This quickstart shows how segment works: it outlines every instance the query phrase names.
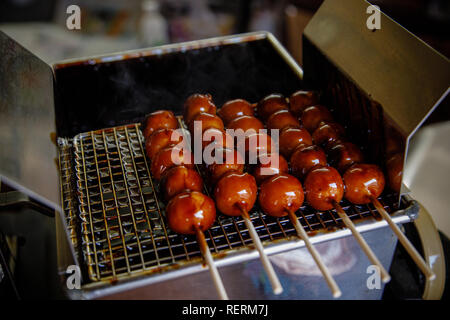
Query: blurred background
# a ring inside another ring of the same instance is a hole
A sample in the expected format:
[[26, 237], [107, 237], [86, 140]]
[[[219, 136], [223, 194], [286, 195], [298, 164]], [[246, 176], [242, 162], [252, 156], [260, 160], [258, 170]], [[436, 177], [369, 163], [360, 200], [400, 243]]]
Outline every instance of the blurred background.
[[[238, 33], [260, 30], [270, 31], [280, 40], [301, 66], [302, 62], [302, 42], [301, 35], [308, 22], [321, 4], [322, 0], [190, 0], [11, 0], [0, 0], [0, 29], [49, 64], [65, 59], [82, 57]], [[60, 297], [56, 276], [55, 251], [55, 228], [53, 219], [23, 211], [21, 215], [0, 213], [0, 257], [10, 265], [16, 279], [16, 287], [11, 287], [2, 280], [8, 275], [0, 269], [0, 297], [35, 298], [51, 298]], [[448, 194], [450, 183], [450, 112], [448, 98], [433, 115], [412, 142], [404, 181], [411, 190], [412, 196], [423, 204], [430, 212], [444, 240], [444, 247], [447, 253], [450, 233], [450, 198]], [[446, 57], [450, 57], [450, 0], [374, 0], [370, 3], [380, 6], [380, 9]], [[67, 8], [75, 4], [81, 8], [81, 29], [69, 31], [65, 24], [68, 17]], [[414, 293], [401, 295], [395, 297], [417, 298]], [[27, 242], [20, 234], [27, 234]], [[15, 265], [21, 259], [26, 262]]]
[[[152, 46], [257, 30], [266, 30], [275, 34], [283, 43], [297, 60], [301, 64], [301, 33], [311, 17], [321, 4], [322, 0], [195, 0], [191, 1], [183, 0], [48, 0], [1, 0], [0, 5], [0, 29], [11, 35], [49, 62], [70, 58]], [[386, 13], [444, 55], [448, 57], [450, 53], [450, 3], [446, 0], [375, 0], [370, 2], [378, 6]], [[68, 16], [67, 7], [74, 4], [81, 8], [81, 30], [67, 30], [66, 23]]]

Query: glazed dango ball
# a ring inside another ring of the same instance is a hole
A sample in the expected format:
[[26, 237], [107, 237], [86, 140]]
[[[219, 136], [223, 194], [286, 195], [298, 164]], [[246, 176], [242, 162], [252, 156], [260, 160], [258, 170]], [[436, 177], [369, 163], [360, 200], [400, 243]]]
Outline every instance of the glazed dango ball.
[[394, 154], [391, 158], [389, 158], [386, 164], [388, 179], [388, 184], [390, 188], [394, 191], [398, 193], [401, 191], [402, 178], [403, 172], [403, 163], [404, 157], [403, 153], [396, 153], [398, 154]]
[[217, 113], [219, 117], [221, 117], [226, 126], [229, 122], [241, 116], [247, 115], [248, 116], [254, 116], [254, 109], [252, 105], [248, 101], [241, 99], [237, 99], [226, 102], [222, 107]]
[[189, 127], [189, 131], [193, 134], [196, 122], [201, 124], [202, 133], [207, 130], [211, 128], [215, 128], [222, 131], [224, 130], [224, 126], [223, 122], [221, 118], [214, 114], [204, 113], [206, 112], [200, 112], [194, 117], [190, 123]]
[[301, 121], [304, 127], [311, 133], [319, 126], [322, 121], [332, 122], [333, 118], [331, 113], [326, 107], [319, 105], [306, 108], [303, 112], [301, 116]]
[[220, 212], [229, 216], [239, 216], [243, 214], [242, 210], [250, 211], [256, 202], [257, 194], [257, 185], [254, 177], [247, 173], [229, 172], [219, 180], [219, 181], [216, 185], [214, 192], [217, 207]]
[[317, 105], [319, 101], [318, 97], [316, 93], [312, 91], [305, 91], [301, 90], [296, 92], [295, 92], [290, 96], [289, 101], [289, 109], [292, 113], [293, 114], [298, 117], [302, 114], [303, 110], [310, 106]]
[[378, 166], [371, 164], [354, 164], [344, 173], [343, 177], [345, 185], [345, 197], [351, 202], [355, 204], [366, 204], [371, 202], [372, 198], [376, 198], [380, 196], [385, 186], [385, 179], [381, 170]]
[[291, 169], [294, 176], [300, 179], [304, 179], [307, 174], [313, 167], [318, 166], [327, 166], [327, 160], [325, 152], [318, 146], [313, 145], [311, 146], [301, 146], [294, 151], [290, 159]]
[[190, 192], [183, 192], [173, 197], [169, 202], [166, 208], [166, 212], [169, 228], [175, 232], [181, 234], [196, 234], [196, 228], [205, 231], [213, 225], [216, 217], [216, 210], [214, 201], [206, 195], [196, 191]]
[[267, 123], [267, 128], [270, 129], [276, 129], [280, 130], [284, 128], [291, 127], [300, 127], [300, 122], [292, 115], [290, 111], [286, 110], [281, 110], [274, 113], [268, 118]]
[[[258, 132], [256, 133], [252, 133], [246, 136], [244, 140], [245, 144], [244, 151], [245, 149], [245, 155], [247, 156], [248, 162], [252, 164], [256, 163], [256, 159], [259, 155], [263, 154], [270, 153], [275, 146], [275, 145], [270, 136], [262, 132]], [[238, 140], [238, 149], [241, 145]]]
[[198, 172], [185, 166], [175, 166], [165, 172], [162, 177], [161, 184], [161, 188], [166, 200], [170, 199], [174, 196], [182, 192], [187, 191], [197, 191], [201, 192], [203, 188], [203, 181], [201, 177]]
[[215, 152], [215, 158], [221, 159], [218, 161], [214, 161], [206, 166], [210, 174], [211, 181], [214, 185], [220, 178], [228, 172], [233, 171], [241, 173], [244, 171], [244, 165], [245, 161], [241, 155], [237, 150], [231, 149], [217, 149]]
[[340, 175], [336, 169], [328, 166], [319, 166], [312, 169], [308, 174], [304, 182], [305, 193], [307, 202], [314, 208], [320, 211], [330, 210], [334, 208], [333, 202], [339, 203], [341, 201], [344, 194], [344, 184]]
[[287, 158], [291, 158], [290, 157], [296, 148], [301, 145], [309, 146], [312, 145], [312, 140], [311, 136], [307, 130], [303, 128], [297, 128], [289, 127], [282, 130], [279, 136], [279, 147], [280, 153]]
[[192, 169], [194, 166], [194, 159], [192, 153], [184, 148], [175, 147], [168, 147], [161, 150], [156, 154], [152, 161], [151, 166], [151, 172], [153, 177], [157, 180], [161, 179], [162, 176], [165, 171], [175, 166], [179, 165], [183, 165], [187, 167]]
[[234, 140], [232, 136], [226, 132], [222, 130], [215, 128], [209, 128], [203, 132], [202, 145], [202, 150], [206, 148], [207, 145], [213, 144], [217, 148], [227, 148], [231, 149], [234, 148]]
[[252, 116], [243, 116], [236, 118], [228, 123], [228, 129], [232, 129], [235, 130], [240, 129], [244, 131], [245, 132], [251, 130], [255, 132], [260, 132], [258, 131], [264, 129], [264, 126], [262, 122], [258, 119]]
[[289, 108], [288, 104], [285, 97], [283, 95], [279, 94], [272, 94], [264, 98], [257, 104], [257, 108], [258, 116], [265, 121], [274, 113], [281, 110], [288, 110]]
[[339, 172], [343, 174], [349, 167], [355, 163], [363, 162], [364, 159], [361, 151], [355, 144], [348, 142], [339, 142], [332, 147], [328, 153], [329, 157], [329, 161], [332, 166], [336, 168]]
[[191, 121], [201, 112], [207, 113], [215, 115], [216, 113], [216, 107], [213, 102], [211, 94], [193, 94], [187, 98], [184, 104], [184, 119], [185, 123], [189, 126]]
[[257, 166], [253, 169], [252, 173], [255, 178], [258, 185], [268, 178], [278, 174], [288, 173], [289, 169], [288, 168], [288, 164], [286, 160], [283, 156], [276, 153], [272, 153], [270, 154], [263, 154], [258, 157]]
[[334, 143], [338, 142], [342, 138], [341, 129], [342, 128], [340, 125], [333, 123], [328, 123], [322, 122], [317, 129], [313, 132], [312, 137], [313, 142], [317, 145], [322, 146], [326, 149], [330, 149]]
[[400, 153], [400, 154], [404, 152], [403, 139], [404, 139], [398, 131], [392, 127], [389, 127], [385, 129], [385, 152], [386, 156], [388, 159], [395, 155], [396, 154]]
[[345, 129], [343, 126], [336, 122], [332, 121], [322, 121], [319, 123], [319, 127], [323, 125], [328, 125], [332, 128], [333, 128], [335, 132], [336, 132], [339, 137], [344, 137], [345, 135]]
[[298, 179], [288, 174], [278, 174], [267, 179], [260, 185], [259, 203], [263, 211], [267, 214], [276, 217], [287, 216], [288, 211], [295, 212], [302, 206], [304, 199], [304, 194], [302, 185]]
[[145, 145], [146, 153], [150, 160], [153, 159], [156, 154], [162, 149], [171, 146], [182, 144], [185, 142], [183, 136], [174, 129], [160, 129], [152, 134], [151, 136], [147, 138]]
[[160, 110], [152, 113], [147, 117], [145, 126], [143, 134], [146, 139], [150, 136], [156, 131], [162, 129], [176, 129], [178, 126], [178, 122], [173, 112], [166, 110]]

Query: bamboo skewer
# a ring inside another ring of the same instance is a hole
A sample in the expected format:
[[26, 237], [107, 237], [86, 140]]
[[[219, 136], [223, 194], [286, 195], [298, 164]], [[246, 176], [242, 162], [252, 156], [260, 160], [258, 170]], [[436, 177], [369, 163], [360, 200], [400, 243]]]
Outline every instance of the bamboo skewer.
[[300, 239], [304, 240], [305, 246], [306, 246], [323, 275], [331, 291], [334, 298], [341, 297], [342, 293], [334, 279], [331, 274], [329, 270], [324, 263], [320, 255], [316, 249], [312, 244], [308, 236], [303, 228], [300, 224], [298, 220], [296, 215], [290, 210], [286, 210], [291, 222], [294, 226]]
[[197, 241], [199, 244], [201, 252], [205, 261], [209, 268], [209, 270], [219, 297], [223, 300], [229, 300], [228, 296], [225, 289], [221, 278], [216, 266], [215, 265], [203, 232], [200, 228], [196, 227], [196, 233]]
[[242, 217], [245, 223], [251, 237], [260, 256], [261, 261], [270, 281], [274, 294], [281, 294], [283, 291], [281, 284], [274, 270], [272, 265], [264, 251], [264, 249], [254, 226], [247, 211], [243, 208], [241, 208], [242, 213]]
[[379, 268], [381, 275], [381, 280], [385, 283], [389, 282], [391, 278], [390, 276], [376, 256], [372, 250], [362, 236], [357, 230], [355, 226], [351, 220], [340, 205], [334, 200], [333, 204], [340, 217], [346, 226], [346, 227], [350, 229], [353, 235], [371, 262], [371, 263], [375, 265]]
[[424, 274], [428, 280], [433, 280], [435, 277], [435, 275], [431, 269], [427, 264], [409, 240], [395, 223], [387, 212], [377, 198], [373, 197], [370, 199], [377, 210], [383, 218], [388, 224], [396, 235], [401, 243], [409, 254], [413, 260]]
[[324, 277], [329, 287], [332, 292], [334, 298], [340, 297], [342, 293], [331, 274], [329, 270], [322, 260], [321, 256], [316, 249], [312, 244], [306, 232], [298, 220], [294, 212], [290, 210], [286, 210], [288, 213], [291, 222], [294, 226], [296, 230], [299, 237], [304, 241], [305, 245], [309, 251], [318, 266]]

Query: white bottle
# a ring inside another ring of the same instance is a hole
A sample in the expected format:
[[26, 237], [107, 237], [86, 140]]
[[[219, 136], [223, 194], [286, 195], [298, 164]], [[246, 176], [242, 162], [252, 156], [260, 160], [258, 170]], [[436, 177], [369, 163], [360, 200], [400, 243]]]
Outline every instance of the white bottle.
[[142, 15], [140, 19], [139, 32], [139, 40], [143, 46], [156, 46], [168, 43], [168, 30], [167, 23], [164, 17], [160, 14], [159, 9], [159, 3], [155, 0], [145, 0], [142, 4]]

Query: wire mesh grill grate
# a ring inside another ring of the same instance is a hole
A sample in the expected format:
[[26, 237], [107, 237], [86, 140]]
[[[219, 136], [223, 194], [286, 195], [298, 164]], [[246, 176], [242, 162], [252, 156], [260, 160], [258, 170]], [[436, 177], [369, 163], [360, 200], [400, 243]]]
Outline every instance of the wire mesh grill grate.
[[59, 150], [58, 156], [60, 172], [60, 184], [62, 204], [62, 209], [64, 213], [66, 226], [70, 239], [74, 247], [78, 247], [78, 236], [77, 228], [78, 224], [77, 215], [77, 201], [73, 192], [74, 188], [72, 158], [73, 157], [72, 146], [67, 139], [62, 139], [58, 141]]
[[[151, 178], [148, 160], [145, 155], [143, 139], [139, 124], [129, 125], [79, 134], [73, 140], [76, 187], [78, 198], [78, 211], [81, 222], [80, 234], [81, 246], [89, 277], [93, 281], [113, 279], [134, 274], [158, 271], [162, 268], [199, 261], [201, 255], [195, 236], [178, 235], [167, 228], [164, 215], [164, 203], [159, 201], [157, 186]], [[244, 247], [252, 243], [247, 229], [241, 217], [232, 218], [218, 214], [217, 222], [204, 234], [212, 254], [223, 254], [230, 250]], [[249, 213], [261, 240], [270, 242], [296, 236], [296, 231], [287, 217], [277, 218], [266, 216], [256, 207]], [[299, 220], [307, 232], [313, 232], [323, 229], [331, 230], [342, 227], [341, 220], [335, 211], [318, 212], [305, 204], [297, 213]], [[378, 214], [372, 206], [355, 206], [345, 202], [341, 204], [352, 220], [370, 217], [378, 218]], [[380, 199], [388, 212], [396, 210], [396, 195], [387, 195]]]

